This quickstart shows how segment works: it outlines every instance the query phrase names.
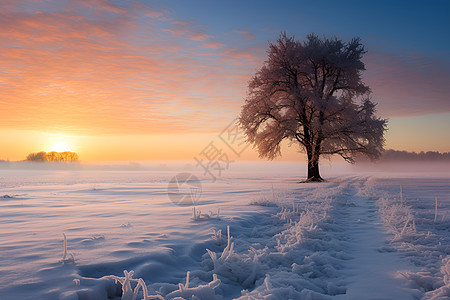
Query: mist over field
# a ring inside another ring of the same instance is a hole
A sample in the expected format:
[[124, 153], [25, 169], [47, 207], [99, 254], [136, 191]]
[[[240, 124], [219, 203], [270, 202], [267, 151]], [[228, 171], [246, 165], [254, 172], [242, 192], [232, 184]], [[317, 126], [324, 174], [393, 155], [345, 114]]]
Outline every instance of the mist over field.
[[[81, 170], [140, 171], [157, 171], [188, 172], [195, 172], [201, 177], [203, 172], [201, 168], [197, 166], [195, 161], [187, 160], [179, 161], [129, 161], [119, 162], [115, 161], [95, 162], [57, 163], [41, 163], [21, 161], [22, 162], [0, 162], [0, 169], [24, 169], [47, 170]], [[322, 170], [323, 168], [325, 178], [329, 175], [353, 173], [358, 172], [370, 173], [385, 172], [395, 174], [405, 172], [410, 173], [415, 172], [417, 176], [428, 175], [433, 172], [440, 173], [447, 173], [450, 167], [450, 159], [446, 158], [442, 159], [412, 159], [406, 158], [384, 159], [372, 161], [365, 160], [350, 164], [338, 159], [329, 160], [323, 159], [320, 163]], [[282, 173], [286, 171], [294, 177], [298, 179], [303, 177], [307, 169], [306, 162], [301, 160], [297, 161], [254, 161], [236, 160], [230, 164], [228, 169], [223, 170], [224, 175], [230, 172], [247, 172]]]

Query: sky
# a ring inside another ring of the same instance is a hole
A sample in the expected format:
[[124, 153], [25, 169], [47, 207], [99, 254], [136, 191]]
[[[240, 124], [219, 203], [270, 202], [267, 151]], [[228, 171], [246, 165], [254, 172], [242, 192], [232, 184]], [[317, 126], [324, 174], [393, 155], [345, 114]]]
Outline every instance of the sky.
[[[275, 41], [282, 31], [302, 41], [309, 33], [348, 39], [359, 36], [366, 48], [364, 82], [371, 87], [373, 100], [378, 103], [377, 115], [389, 119], [385, 148], [412, 151], [450, 151], [450, 59], [449, 55], [450, 1], [151, 1], [67, 0], [23, 1], [1, 0], [0, 7], [0, 160], [23, 160], [28, 153], [54, 150], [57, 145], [65, 144], [67, 148], [78, 153], [82, 161], [141, 160], [189, 160], [198, 154], [224, 130], [238, 115], [246, 97], [248, 81], [264, 62], [269, 41]], [[283, 148], [283, 160], [297, 160], [304, 157], [286, 143]], [[240, 158], [257, 160], [257, 154], [249, 146]]]

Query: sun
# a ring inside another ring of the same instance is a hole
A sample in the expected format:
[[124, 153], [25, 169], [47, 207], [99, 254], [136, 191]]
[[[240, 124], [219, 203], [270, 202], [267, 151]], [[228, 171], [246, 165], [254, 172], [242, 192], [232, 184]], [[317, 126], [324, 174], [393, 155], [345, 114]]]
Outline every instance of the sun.
[[56, 141], [51, 147], [51, 151], [60, 152], [71, 151], [70, 147], [69, 146], [66, 142], [62, 141]]

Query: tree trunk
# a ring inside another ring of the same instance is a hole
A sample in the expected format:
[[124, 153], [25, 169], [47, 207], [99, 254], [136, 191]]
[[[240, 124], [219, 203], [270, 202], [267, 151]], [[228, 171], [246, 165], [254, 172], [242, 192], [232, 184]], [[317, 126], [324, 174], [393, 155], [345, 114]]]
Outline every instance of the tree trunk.
[[312, 160], [308, 160], [308, 174], [306, 182], [320, 182], [324, 181], [319, 172], [319, 164], [318, 160], [310, 159]]

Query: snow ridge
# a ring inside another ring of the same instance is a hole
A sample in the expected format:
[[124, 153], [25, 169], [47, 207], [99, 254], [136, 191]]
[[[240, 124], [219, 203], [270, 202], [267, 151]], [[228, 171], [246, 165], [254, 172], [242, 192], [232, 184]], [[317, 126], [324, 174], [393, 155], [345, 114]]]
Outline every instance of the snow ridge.
[[417, 199], [407, 199], [403, 194], [403, 189], [400, 185], [400, 194], [397, 196], [379, 191], [373, 187], [368, 189], [373, 196], [378, 196], [377, 204], [379, 212], [390, 236], [390, 238], [387, 242], [397, 251], [409, 259], [420, 270], [416, 271], [399, 271], [398, 275], [406, 279], [409, 283], [409, 287], [413, 290], [418, 298], [425, 299], [446, 299], [450, 298], [450, 248], [443, 237], [438, 234], [431, 231], [438, 226], [449, 228], [449, 224], [445, 225], [445, 217], [438, 218], [438, 202], [436, 197], [434, 197], [435, 206], [428, 209], [424, 208], [423, 200]]

